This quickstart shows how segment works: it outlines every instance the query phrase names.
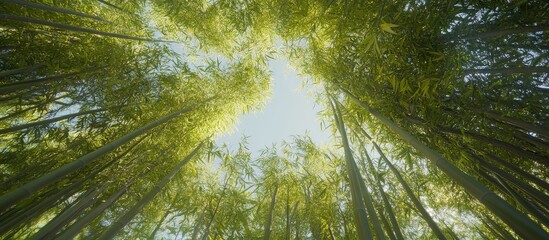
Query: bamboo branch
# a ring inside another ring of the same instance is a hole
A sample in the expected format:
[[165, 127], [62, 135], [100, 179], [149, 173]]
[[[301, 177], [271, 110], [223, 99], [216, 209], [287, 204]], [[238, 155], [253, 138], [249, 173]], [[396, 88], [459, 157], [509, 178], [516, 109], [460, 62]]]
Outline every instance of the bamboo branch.
[[60, 29], [72, 31], [77, 32], [82, 32], [102, 36], [118, 38], [122, 39], [142, 41], [153, 42], [175, 43], [177, 42], [163, 40], [142, 38], [140, 37], [135, 37], [121, 34], [113, 33], [106, 32], [92, 29], [75, 26], [61, 23], [51, 22], [49, 21], [30, 18], [25, 17], [6, 14], [0, 14], [0, 19], [12, 20], [29, 23], [52, 27]]
[[72, 15], [97, 20], [104, 22], [110, 23], [112, 23], [100, 17], [79, 12], [72, 10], [55, 7], [50, 6], [42, 4], [36, 3], [20, 0], [0, 0], [0, 2], [4, 2], [17, 4], [33, 8], [35, 8], [43, 10], [55, 12]]

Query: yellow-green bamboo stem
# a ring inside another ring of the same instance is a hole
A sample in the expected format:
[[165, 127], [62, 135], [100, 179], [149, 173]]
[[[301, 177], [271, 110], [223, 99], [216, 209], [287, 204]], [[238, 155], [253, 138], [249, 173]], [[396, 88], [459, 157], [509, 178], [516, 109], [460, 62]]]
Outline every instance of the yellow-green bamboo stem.
[[127, 212], [109, 227], [98, 239], [110, 239], [114, 238], [119, 231], [128, 223], [132, 220], [134, 216], [138, 214], [143, 208], [148, 203], [167, 185], [170, 181], [198, 152], [204, 144], [204, 140], [186, 157], [175, 166], [170, 173], [166, 176], [138, 202]]
[[340, 88], [349, 98], [369, 112], [386, 126], [415, 148], [419, 152], [421, 153], [443, 172], [466, 190], [470, 194], [476, 198], [492, 212], [512, 228], [519, 235], [527, 239], [549, 239], [549, 234], [537, 224], [487, 188], [475, 179], [462, 171], [444, 157], [424, 144], [411, 134], [398, 126], [393, 122], [372, 108], [345, 89]]
[[213, 98], [210, 98], [200, 103], [192, 105], [181, 109], [148, 124], [110, 143], [103, 146], [98, 149], [59, 168], [50, 173], [36, 179], [0, 197], [0, 212], [10, 207], [19, 201], [31, 195], [42, 188], [60, 180], [65, 176], [82, 168], [94, 160], [112, 151], [126, 143], [154, 128], [167, 122], [185, 113], [195, 109], [205, 103], [211, 100]]

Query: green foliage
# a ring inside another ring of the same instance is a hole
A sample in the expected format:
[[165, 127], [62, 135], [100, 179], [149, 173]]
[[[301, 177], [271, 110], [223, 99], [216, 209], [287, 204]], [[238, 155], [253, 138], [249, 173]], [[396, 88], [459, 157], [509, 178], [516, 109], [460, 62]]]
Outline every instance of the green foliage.
[[[144, 1], [42, 1], [0, 0], [0, 236], [7, 239], [98, 238], [117, 220], [118, 239], [251, 239], [263, 236], [267, 239], [356, 239], [367, 227], [376, 239], [489, 238], [546, 237], [548, 226], [549, 95], [547, 38], [549, 5], [546, 1], [355, 1], [314, 0], [294, 1], [234, 0]], [[270, 94], [271, 81], [267, 61], [280, 54], [289, 57], [312, 82], [311, 88], [325, 88], [331, 97], [317, 92], [317, 102], [326, 108], [321, 115], [328, 130], [342, 135], [343, 149], [336, 136], [329, 146], [318, 146], [304, 135], [263, 150], [257, 157], [247, 149], [246, 139], [236, 148], [214, 145], [213, 140], [230, 129], [240, 115], [261, 108]], [[466, 178], [490, 190], [514, 214], [507, 216], [486, 206], [485, 196], [471, 198]], [[180, 164], [202, 141], [206, 144], [192, 160]], [[460, 173], [443, 171], [433, 154]], [[357, 206], [363, 213], [364, 222], [354, 218]], [[330, 104], [333, 100], [338, 109], [335, 120]], [[524, 233], [522, 223], [534, 230]]]

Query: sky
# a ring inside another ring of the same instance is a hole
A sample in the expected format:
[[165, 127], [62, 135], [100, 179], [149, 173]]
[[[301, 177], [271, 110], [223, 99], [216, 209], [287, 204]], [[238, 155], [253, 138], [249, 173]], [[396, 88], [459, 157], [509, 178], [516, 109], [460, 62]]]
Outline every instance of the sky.
[[259, 151], [266, 147], [270, 147], [274, 143], [279, 143], [284, 140], [291, 141], [291, 136], [298, 135], [308, 134], [316, 144], [324, 144], [329, 142], [330, 135], [328, 130], [321, 130], [319, 117], [316, 114], [322, 109], [314, 103], [313, 96], [308, 96], [307, 89], [301, 87], [303, 80], [299, 77], [297, 72], [293, 70], [286, 59], [277, 59], [269, 61], [269, 66], [272, 72], [272, 95], [263, 109], [240, 116], [238, 124], [233, 127], [233, 131], [220, 136], [216, 141], [219, 146], [225, 143], [231, 148], [237, 147], [240, 141], [243, 136], [248, 136], [249, 148], [253, 156], [258, 156]]

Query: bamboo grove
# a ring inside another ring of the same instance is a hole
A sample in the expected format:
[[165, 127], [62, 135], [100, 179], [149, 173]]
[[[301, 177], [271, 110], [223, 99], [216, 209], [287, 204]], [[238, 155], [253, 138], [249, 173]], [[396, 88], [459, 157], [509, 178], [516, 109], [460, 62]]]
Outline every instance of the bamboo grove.
[[[166, 0], [108, 1], [0, 0], [0, 235], [2, 239], [466, 239], [549, 239], [549, 44], [549, 3], [545, 1], [379, 1], [333, 0], [274, 1], [254, 0]], [[271, 78], [267, 63], [274, 57], [288, 58], [310, 82], [308, 87], [324, 90], [315, 93], [324, 127], [332, 133], [331, 145], [320, 146], [307, 136], [296, 136], [255, 154], [248, 150], [248, 139], [243, 138], [239, 146], [216, 145], [215, 138], [230, 130], [240, 115], [262, 108], [270, 93]]]

